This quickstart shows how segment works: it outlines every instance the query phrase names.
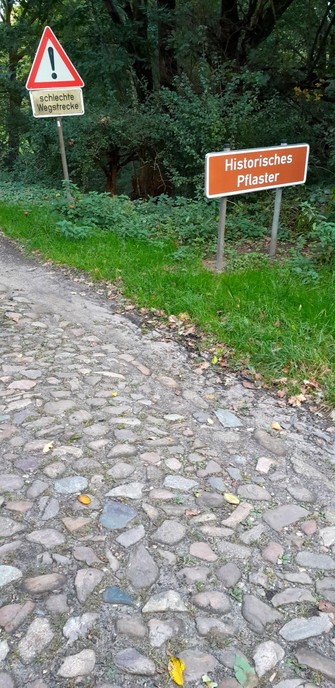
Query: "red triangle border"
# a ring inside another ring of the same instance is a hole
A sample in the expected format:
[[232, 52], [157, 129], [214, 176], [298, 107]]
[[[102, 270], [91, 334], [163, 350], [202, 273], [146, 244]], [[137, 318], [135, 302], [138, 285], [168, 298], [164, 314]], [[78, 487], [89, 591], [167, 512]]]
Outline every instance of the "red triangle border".
[[[27, 90], [52, 89], [54, 90], [60, 88], [80, 88], [84, 86], [84, 83], [79, 74], [70, 60], [53, 32], [50, 27], [46, 26], [44, 30], [27, 80], [26, 86]], [[55, 50], [63, 61], [73, 77], [74, 81], [58, 81], [57, 83], [51, 80], [49, 81], [36, 83], [36, 76], [38, 71], [49, 40], [50, 40]]]

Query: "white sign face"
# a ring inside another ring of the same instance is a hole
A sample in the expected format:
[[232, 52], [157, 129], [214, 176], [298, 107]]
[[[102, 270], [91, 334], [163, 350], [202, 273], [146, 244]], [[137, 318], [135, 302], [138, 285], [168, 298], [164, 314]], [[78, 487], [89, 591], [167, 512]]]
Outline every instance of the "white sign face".
[[82, 89], [55, 89], [53, 90], [38, 90], [30, 92], [31, 103], [34, 117], [38, 118], [55, 117], [84, 115], [84, 107]]
[[52, 82], [56, 87], [57, 82], [70, 81], [75, 81], [69, 69], [53, 46], [50, 39], [47, 42], [42, 58], [35, 77], [36, 83]]
[[26, 85], [27, 90], [31, 90], [61, 88], [80, 88], [85, 85], [83, 81], [56, 37], [50, 27], [46, 27], [44, 31], [36, 53]]

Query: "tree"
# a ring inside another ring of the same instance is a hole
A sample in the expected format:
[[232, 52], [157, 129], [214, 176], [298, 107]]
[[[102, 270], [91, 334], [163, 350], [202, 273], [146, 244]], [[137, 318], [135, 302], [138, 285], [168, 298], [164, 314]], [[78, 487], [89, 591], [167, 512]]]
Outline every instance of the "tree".
[[194, 190], [195, 181], [202, 178], [204, 154], [213, 146], [221, 146], [227, 135], [234, 146], [259, 145], [260, 140], [275, 142], [286, 131], [295, 139], [308, 138], [318, 151], [333, 150], [332, 133], [335, 57], [335, 0], [205, 0], [110, 0], [0, 0], [0, 133], [4, 154], [0, 164], [15, 171], [27, 155], [45, 159], [45, 170], [58, 169], [59, 161], [53, 122], [33, 122], [24, 85], [39, 38], [46, 23], [50, 24], [86, 82], [85, 93], [86, 117], [63, 119], [71, 174], [80, 184], [101, 188], [102, 174], [109, 193], [117, 193], [120, 176], [124, 179], [122, 188], [137, 195], [156, 194], [174, 189]]

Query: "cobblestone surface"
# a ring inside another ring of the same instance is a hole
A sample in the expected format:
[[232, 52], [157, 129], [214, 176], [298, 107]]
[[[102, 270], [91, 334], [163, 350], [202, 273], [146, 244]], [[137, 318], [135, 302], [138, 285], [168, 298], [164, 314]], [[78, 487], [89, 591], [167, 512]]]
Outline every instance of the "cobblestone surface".
[[[144, 333], [126, 317], [114, 313], [110, 303], [83, 281], [68, 278], [52, 267], [33, 264], [0, 238], [0, 688], [71, 688], [79, 681], [87, 688], [166, 688], [172, 685], [166, 670], [170, 653], [185, 659], [185, 687], [202, 686], [201, 674], [208, 673], [220, 688], [237, 688], [233, 670], [236, 654], [245, 656], [258, 673], [257, 686], [284, 688], [328, 688], [335, 683], [335, 511], [334, 500], [335, 428], [328, 419], [293, 410], [266, 392], [246, 389], [238, 378], [228, 372], [224, 382], [212, 371], [195, 372], [185, 350], [156, 331]], [[90, 497], [89, 505], [77, 501], [82, 492]], [[239, 496], [240, 505], [231, 505], [229, 494]], [[280, 432], [270, 430], [273, 420], [280, 424]]]

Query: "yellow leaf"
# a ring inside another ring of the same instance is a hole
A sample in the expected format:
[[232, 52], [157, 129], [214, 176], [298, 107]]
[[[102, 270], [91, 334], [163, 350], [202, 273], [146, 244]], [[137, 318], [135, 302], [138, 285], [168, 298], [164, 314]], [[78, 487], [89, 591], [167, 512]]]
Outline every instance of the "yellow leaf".
[[279, 423], [275, 421], [273, 421], [271, 425], [271, 428], [274, 430], [278, 431], [282, 430], [282, 429]]
[[232, 494], [228, 493], [224, 493], [224, 497], [227, 502], [233, 505], [238, 505], [240, 502], [239, 498], [236, 496]]
[[52, 448], [55, 442], [51, 441], [50, 442], [44, 445], [43, 450], [42, 450], [44, 454], [48, 453]]
[[82, 504], [87, 505], [91, 503], [91, 499], [88, 495], [82, 494], [77, 497], [78, 501]]
[[211, 362], [212, 362], [213, 365], [216, 365], [218, 362], [218, 357], [215, 355], [214, 355]]
[[117, 396], [117, 392], [113, 391], [111, 394], [112, 397], [116, 397]]
[[168, 666], [168, 670], [171, 678], [179, 687], [184, 685], [183, 673], [186, 667], [184, 663], [180, 658], [174, 657], [170, 657]]

